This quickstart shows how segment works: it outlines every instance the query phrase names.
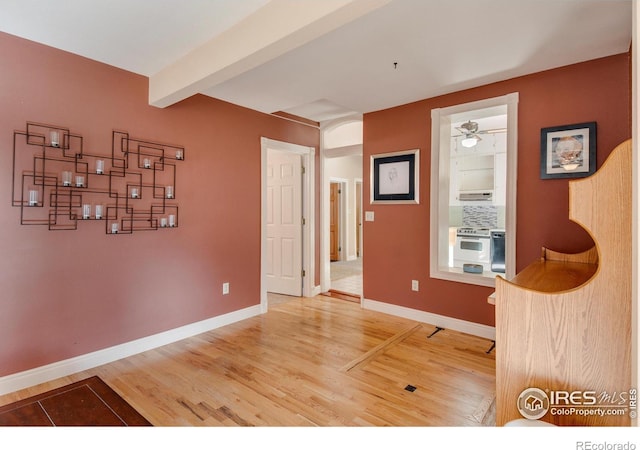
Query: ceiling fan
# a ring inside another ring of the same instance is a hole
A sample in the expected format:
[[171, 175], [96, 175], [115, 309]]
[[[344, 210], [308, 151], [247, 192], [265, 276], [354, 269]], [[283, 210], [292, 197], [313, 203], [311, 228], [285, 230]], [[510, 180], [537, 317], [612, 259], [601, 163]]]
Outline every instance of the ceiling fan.
[[470, 120], [455, 128], [462, 134], [451, 136], [454, 137], [464, 137], [461, 142], [461, 146], [468, 148], [474, 147], [481, 140], [480, 134], [491, 134], [501, 132], [506, 132], [506, 128], [493, 129], [487, 130], [479, 130], [479, 124]]

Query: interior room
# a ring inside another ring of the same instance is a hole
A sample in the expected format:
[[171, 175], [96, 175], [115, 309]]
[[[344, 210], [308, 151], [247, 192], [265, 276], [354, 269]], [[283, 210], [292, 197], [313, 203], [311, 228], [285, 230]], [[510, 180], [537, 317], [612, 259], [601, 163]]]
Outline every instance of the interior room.
[[[41, 395], [98, 376], [104, 398], [119, 397], [152, 426], [453, 427], [510, 429], [512, 425], [584, 426], [630, 428], [636, 425], [634, 391], [637, 379], [637, 41], [637, 8], [633, 1], [390, 0], [321, 2], [274, 0], [199, 2], [117, 0], [98, 5], [75, 1], [4, 2], [0, 7], [0, 152], [1, 296], [0, 337], [0, 423], [20, 425], [14, 417], [2, 423], [2, 408], [20, 401], [42, 406]], [[613, 410], [612, 393], [623, 394], [615, 412], [602, 416], [555, 414], [559, 393], [579, 392]], [[620, 290], [612, 301], [604, 289], [606, 275]], [[558, 270], [538, 276], [531, 264]]]

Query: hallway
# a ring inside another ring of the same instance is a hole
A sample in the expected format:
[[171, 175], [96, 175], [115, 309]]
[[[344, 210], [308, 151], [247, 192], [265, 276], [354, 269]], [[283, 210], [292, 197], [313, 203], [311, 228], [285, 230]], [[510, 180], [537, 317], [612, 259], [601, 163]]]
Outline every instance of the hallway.
[[362, 269], [362, 258], [357, 258], [359, 259], [348, 261], [341, 261], [331, 262], [331, 273], [330, 277], [331, 281], [331, 290], [361, 296], [363, 292]]

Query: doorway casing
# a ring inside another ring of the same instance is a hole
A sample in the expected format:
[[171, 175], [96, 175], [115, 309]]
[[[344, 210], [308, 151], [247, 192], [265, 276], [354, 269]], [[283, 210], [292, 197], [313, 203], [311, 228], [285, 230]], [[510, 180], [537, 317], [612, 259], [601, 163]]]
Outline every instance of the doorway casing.
[[[327, 292], [331, 287], [330, 248], [330, 238], [329, 234], [330, 222], [330, 200], [329, 196], [331, 177], [327, 170], [325, 159], [353, 155], [362, 155], [363, 144], [362, 125], [362, 115], [356, 115], [327, 122], [321, 125], [320, 168], [321, 187], [320, 194], [320, 292]], [[362, 245], [359, 249], [362, 253]]]
[[315, 190], [314, 184], [315, 176], [315, 148], [270, 139], [262, 136], [261, 141], [261, 243], [260, 298], [261, 313], [265, 313], [268, 309], [266, 271], [267, 242], [266, 223], [267, 199], [267, 173], [268, 153], [269, 149], [293, 153], [301, 155], [302, 163], [305, 169], [302, 178], [302, 211], [304, 219], [302, 226], [302, 268], [306, 274], [303, 278], [302, 295], [306, 297], [311, 297], [318, 294], [319, 290], [315, 289], [315, 216], [314, 196]]

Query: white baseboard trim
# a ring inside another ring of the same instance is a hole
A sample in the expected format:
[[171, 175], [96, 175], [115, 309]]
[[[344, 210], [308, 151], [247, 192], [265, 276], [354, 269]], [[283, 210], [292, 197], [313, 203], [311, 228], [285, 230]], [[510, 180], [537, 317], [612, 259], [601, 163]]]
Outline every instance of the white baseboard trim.
[[314, 297], [321, 294], [322, 292], [321, 287], [319, 284], [312, 289], [312, 295], [310, 296]]
[[6, 376], [0, 378], [0, 395], [2, 395], [86, 370], [146, 351], [156, 348], [252, 317], [260, 314], [260, 304], [163, 332], [111, 347], [14, 374]]
[[390, 304], [368, 299], [364, 299], [362, 303], [363, 308], [401, 317], [420, 322], [431, 324], [445, 329], [449, 329], [484, 338], [491, 340], [495, 340], [495, 327], [485, 325], [445, 316]]

